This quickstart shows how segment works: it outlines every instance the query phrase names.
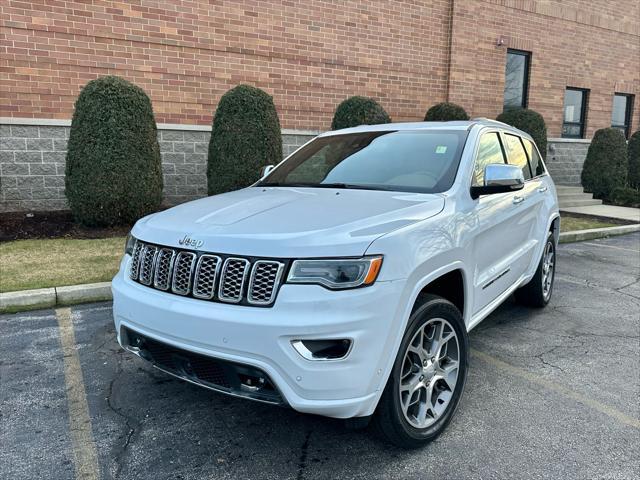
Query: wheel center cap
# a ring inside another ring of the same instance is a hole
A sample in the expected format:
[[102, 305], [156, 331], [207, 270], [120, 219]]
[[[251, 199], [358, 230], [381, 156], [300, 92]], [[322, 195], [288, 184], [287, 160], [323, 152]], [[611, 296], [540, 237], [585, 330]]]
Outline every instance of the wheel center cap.
[[435, 372], [435, 365], [431, 363], [423, 367], [423, 373], [427, 379], [429, 379], [434, 376]]

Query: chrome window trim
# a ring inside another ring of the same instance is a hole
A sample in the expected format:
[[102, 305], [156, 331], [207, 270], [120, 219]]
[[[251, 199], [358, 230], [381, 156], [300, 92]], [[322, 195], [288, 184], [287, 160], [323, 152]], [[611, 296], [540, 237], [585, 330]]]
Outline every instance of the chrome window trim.
[[[219, 273], [221, 268], [222, 260], [219, 256], [210, 254], [202, 254], [198, 259], [195, 269], [195, 277], [193, 282], [193, 286], [192, 293], [195, 298], [204, 299], [211, 299], [214, 297], [216, 290], [216, 283], [218, 280]], [[213, 283], [210, 295], [203, 295], [198, 293], [197, 289], [201, 266], [203, 261], [210, 258], [216, 260], [216, 264], [214, 272]]]
[[[251, 273], [247, 295], [247, 302], [254, 305], [271, 305], [275, 299], [284, 268], [284, 264], [282, 262], [266, 260], [257, 260], [253, 265], [251, 269]], [[256, 270], [260, 264], [277, 264], [278, 266], [270, 298], [266, 301], [254, 300], [252, 293], [253, 291], [253, 286], [255, 279]]]
[[[229, 257], [225, 259], [225, 261], [222, 270], [219, 283], [218, 292], [218, 299], [224, 302], [228, 303], [232, 303], [236, 304], [241, 303], [243, 296], [243, 292], [246, 281], [246, 278], [249, 273], [250, 269], [250, 263], [247, 259], [236, 257]], [[225, 296], [223, 292], [226, 279], [226, 272], [228, 265], [232, 261], [238, 261], [244, 263], [245, 267], [243, 273], [243, 275], [240, 286], [240, 292], [238, 298], [230, 297]]]

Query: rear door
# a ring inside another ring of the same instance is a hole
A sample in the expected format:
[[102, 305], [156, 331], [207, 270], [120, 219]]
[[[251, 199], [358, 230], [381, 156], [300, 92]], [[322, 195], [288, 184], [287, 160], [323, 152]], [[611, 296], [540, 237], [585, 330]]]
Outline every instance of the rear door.
[[[547, 220], [541, 215], [546, 188], [540, 177], [532, 167], [524, 140], [518, 135], [504, 132], [503, 136], [507, 154], [507, 160], [509, 164], [515, 165], [521, 168], [525, 179], [525, 186], [518, 194], [519, 199], [516, 205], [518, 211], [519, 223], [525, 234], [525, 241], [522, 246], [523, 252], [514, 267], [518, 269], [519, 275], [524, 274], [534, 262], [537, 263], [537, 254], [540, 242], [544, 241], [544, 231], [547, 225], [541, 226]], [[536, 168], [540, 167], [542, 162], [537, 162]]]
[[[521, 218], [521, 191], [480, 196], [474, 207], [477, 222], [473, 243], [473, 258], [475, 262], [473, 314], [477, 313], [517, 281], [523, 270], [522, 264], [523, 246], [527, 244], [530, 228]], [[484, 168], [489, 164], [506, 163], [506, 154], [501, 134], [497, 131], [487, 131], [480, 136], [473, 172], [472, 185], [484, 185]]]

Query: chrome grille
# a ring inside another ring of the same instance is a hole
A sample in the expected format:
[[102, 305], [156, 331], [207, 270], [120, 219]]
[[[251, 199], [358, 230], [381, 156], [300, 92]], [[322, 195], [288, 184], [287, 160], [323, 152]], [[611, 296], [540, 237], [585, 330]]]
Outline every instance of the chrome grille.
[[254, 304], [270, 304], [273, 300], [276, 292], [276, 288], [280, 279], [284, 265], [282, 263], [274, 261], [256, 261], [253, 266], [250, 279], [248, 293], [248, 302]]
[[139, 280], [141, 284], [147, 285], [151, 285], [153, 278], [153, 270], [158, 248], [152, 245], [147, 245], [142, 251], [139, 269]]
[[145, 244], [139, 241], [135, 242], [134, 250], [132, 255], [132, 259], [130, 271], [130, 277], [135, 280], [137, 280], [139, 275], [139, 268], [141, 255], [142, 251], [145, 246]]
[[172, 288], [173, 293], [181, 295], [186, 295], [189, 293], [191, 285], [191, 278], [196, 258], [196, 254], [189, 252], [181, 251], [176, 257], [173, 275]]
[[133, 280], [146, 286], [184, 296], [192, 296], [199, 299], [257, 306], [271, 306], [275, 300], [286, 265], [285, 261], [261, 259], [252, 259], [175, 249], [146, 243], [138, 240], [134, 246], [129, 274]]
[[249, 260], [232, 257], [226, 259], [223, 267], [222, 272], [218, 295], [221, 301], [237, 303], [242, 300], [243, 288], [245, 283], [246, 277], [249, 272]]
[[170, 285], [172, 268], [175, 257], [175, 253], [173, 249], [163, 248], [158, 251], [156, 262], [154, 278], [154, 287], [161, 290], [168, 290]]
[[198, 298], [209, 299], [213, 298], [215, 289], [215, 283], [221, 263], [220, 257], [206, 254], [200, 257], [196, 269], [196, 273], [194, 282], [193, 295]]

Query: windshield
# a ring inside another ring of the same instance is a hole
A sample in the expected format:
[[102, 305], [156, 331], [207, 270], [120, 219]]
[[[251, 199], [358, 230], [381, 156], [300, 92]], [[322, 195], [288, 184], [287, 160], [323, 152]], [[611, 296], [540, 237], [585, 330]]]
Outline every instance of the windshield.
[[260, 186], [298, 186], [322, 188], [347, 188], [432, 193], [443, 192], [450, 188], [454, 180], [465, 141], [467, 132], [452, 130], [426, 131], [390, 131], [368, 132], [319, 137], [295, 153], [257, 185]]

